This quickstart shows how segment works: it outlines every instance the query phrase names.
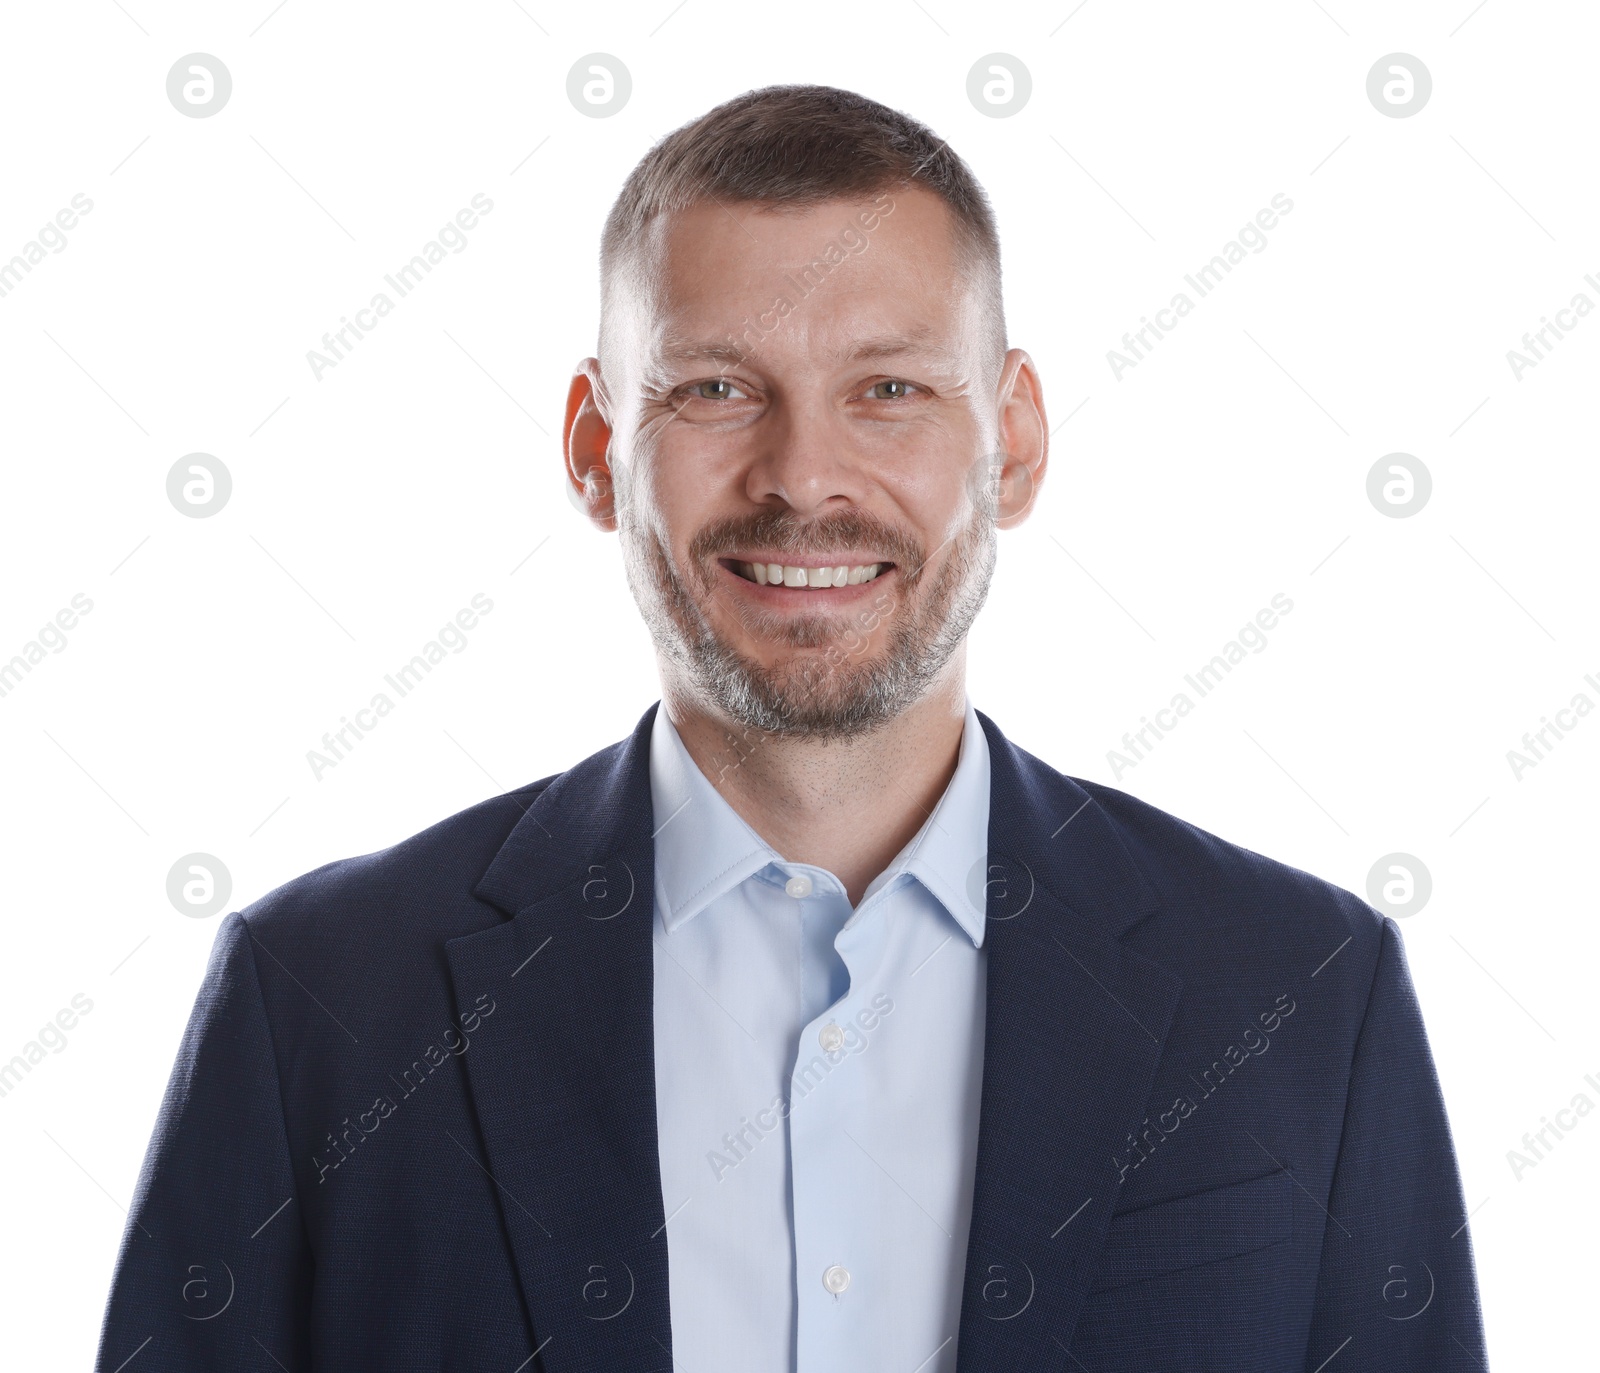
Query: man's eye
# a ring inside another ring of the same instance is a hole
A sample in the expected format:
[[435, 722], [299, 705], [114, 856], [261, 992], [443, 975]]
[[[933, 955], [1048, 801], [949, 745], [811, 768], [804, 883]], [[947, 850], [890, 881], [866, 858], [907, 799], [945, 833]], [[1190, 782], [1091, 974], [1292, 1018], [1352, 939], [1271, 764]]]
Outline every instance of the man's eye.
[[719, 401], [746, 398], [744, 393], [733, 383], [725, 378], [717, 378], [693, 384], [688, 388], [689, 397]]
[[874, 384], [868, 391], [868, 399], [892, 400], [901, 399], [908, 395], [913, 388], [910, 384], [900, 380], [886, 380]]

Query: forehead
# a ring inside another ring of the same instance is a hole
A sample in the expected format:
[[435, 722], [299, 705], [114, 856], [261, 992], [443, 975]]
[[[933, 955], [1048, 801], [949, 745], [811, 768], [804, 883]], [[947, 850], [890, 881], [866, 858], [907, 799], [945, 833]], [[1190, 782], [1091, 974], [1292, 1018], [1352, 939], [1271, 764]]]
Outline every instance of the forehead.
[[765, 353], [794, 349], [866, 356], [889, 338], [914, 340], [932, 349], [961, 342], [970, 291], [952, 213], [939, 197], [922, 189], [900, 187], [876, 197], [831, 200], [800, 208], [759, 203], [702, 203], [655, 219], [642, 238], [637, 276], [647, 352], [659, 360], [735, 360], [758, 344]]

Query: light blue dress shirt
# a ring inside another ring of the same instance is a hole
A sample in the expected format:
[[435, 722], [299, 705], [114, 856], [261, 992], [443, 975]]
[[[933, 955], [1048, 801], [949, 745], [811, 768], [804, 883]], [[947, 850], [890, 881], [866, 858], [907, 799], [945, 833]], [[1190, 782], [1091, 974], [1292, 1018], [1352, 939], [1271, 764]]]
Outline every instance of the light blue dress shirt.
[[985, 969], [983, 904], [990, 784], [988, 744], [969, 701], [956, 770], [934, 812], [852, 909], [840, 880], [824, 868], [784, 860], [744, 822], [693, 762], [662, 706], [651, 729], [650, 772], [655, 824], [654, 1031], [659, 1151], [669, 1255], [671, 1325], [675, 1365], [694, 1373], [953, 1373], [972, 1199], [984, 1046]]

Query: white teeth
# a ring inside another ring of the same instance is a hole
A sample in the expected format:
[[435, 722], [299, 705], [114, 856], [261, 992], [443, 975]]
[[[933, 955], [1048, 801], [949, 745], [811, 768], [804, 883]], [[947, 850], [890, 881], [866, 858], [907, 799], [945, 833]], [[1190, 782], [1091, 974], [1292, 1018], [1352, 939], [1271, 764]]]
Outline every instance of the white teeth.
[[776, 563], [738, 563], [738, 569], [757, 584], [803, 588], [827, 588], [859, 585], [876, 579], [887, 565], [882, 563], [820, 567], [793, 566]]

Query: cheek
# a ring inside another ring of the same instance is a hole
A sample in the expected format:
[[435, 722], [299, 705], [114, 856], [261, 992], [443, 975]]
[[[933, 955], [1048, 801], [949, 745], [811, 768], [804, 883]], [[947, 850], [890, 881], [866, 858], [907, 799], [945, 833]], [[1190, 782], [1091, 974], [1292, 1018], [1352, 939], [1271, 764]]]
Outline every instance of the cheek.
[[673, 551], [675, 557], [681, 557], [693, 536], [720, 517], [750, 512], [745, 483], [748, 464], [736, 454], [697, 443], [663, 444], [636, 468], [636, 518]]
[[663, 465], [657, 456], [631, 457], [618, 473], [620, 504], [623, 508], [625, 522], [636, 532], [647, 532], [664, 539], [666, 531], [677, 522], [672, 508], [676, 494], [662, 478]]
[[884, 484], [908, 503], [927, 508], [948, 508], [962, 502], [972, 472], [990, 462], [985, 449], [995, 441], [979, 432], [973, 416], [962, 408], [954, 406], [935, 415], [926, 413], [918, 423], [896, 427], [863, 451], [863, 457], [875, 468]]
[[926, 537], [930, 536], [930, 549], [967, 527], [973, 516], [973, 479], [965, 464], [936, 464], [923, 461], [894, 474], [885, 483], [885, 489], [908, 522]]
[[701, 574], [699, 569], [690, 567], [689, 546], [695, 535], [709, 523], [713, 512], [705, 504], [694, 482], [674, 482], [663, 480], [658, 471], [641, 472], [629, 510], [627, 523], [630, 540], [654, 565], [663, 555], [677, 578], [698, 586]]

